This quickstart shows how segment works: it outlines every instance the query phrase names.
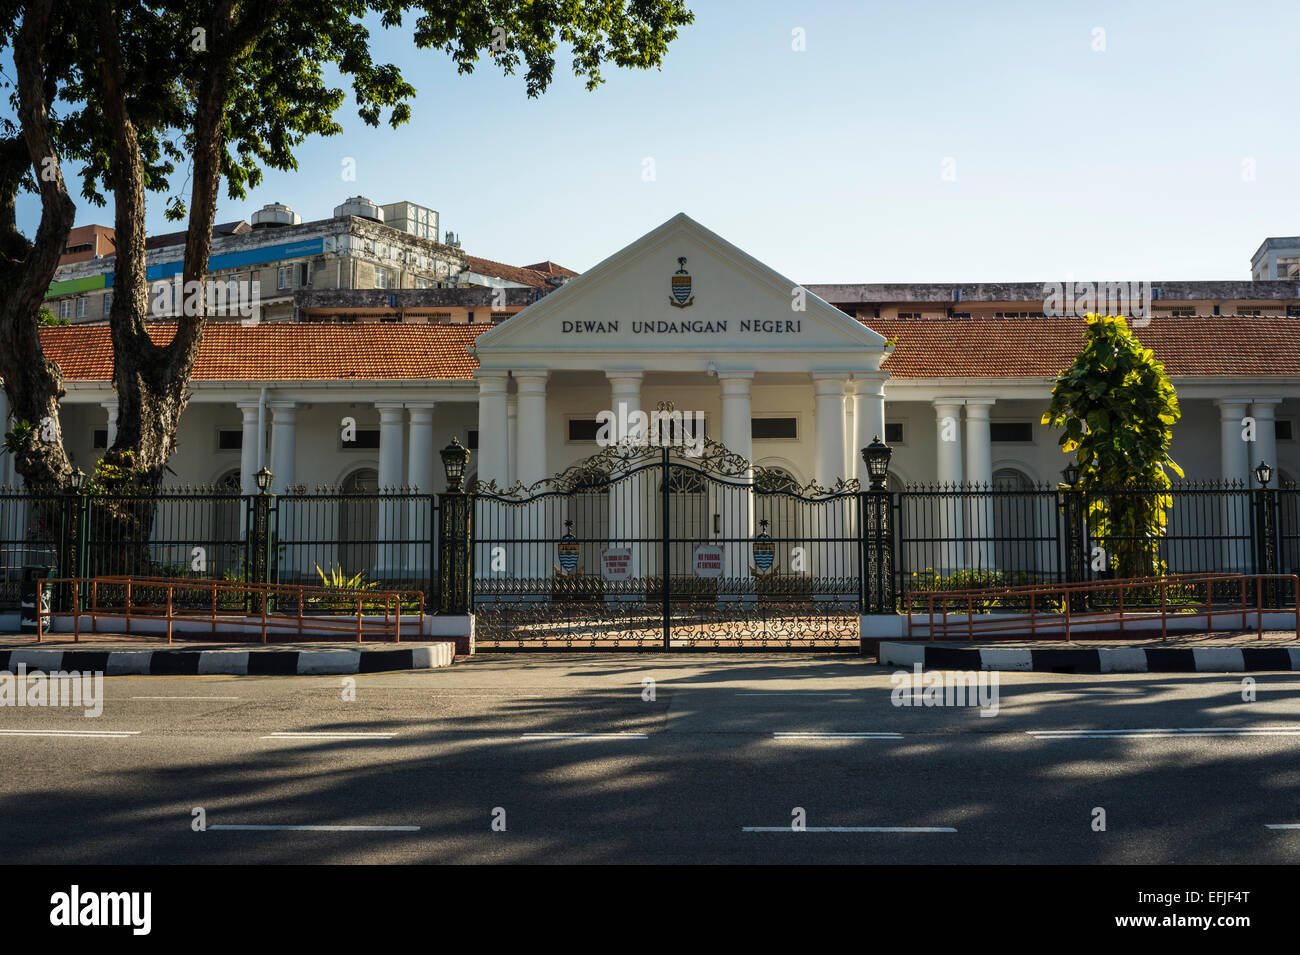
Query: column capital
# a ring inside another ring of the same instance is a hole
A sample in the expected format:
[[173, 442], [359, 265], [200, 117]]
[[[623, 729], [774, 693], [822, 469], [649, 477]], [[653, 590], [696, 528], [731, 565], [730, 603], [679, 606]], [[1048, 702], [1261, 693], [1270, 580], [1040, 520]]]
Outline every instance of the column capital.
[[753, 372], [733, 373], [719, 372], [718, 376], [722, 397], [727, 398], [750, 397], [752, 386]]
[[932, 401], [933, 406], [939, 414], [952, 414], [959, 411], [961, 407], [965, 404], [965, 399], [961, 398], [948, 398], [937, 398]]
[[291, 400], [275, 400], [267, 402], [267, 407], [271, 409], [274, 419], [283, 422], [293, 422], [298, 406], [298, 402]]
[[550, 372], [546, 370], [538, 371], [514, 372], [513, 376], [516, 382], [516, 393], [520, 395], [545, 395]]
[[992, 407], [995, 403], [997, 399], [968, 399], [965, 405], [966, 411], [967, 420], [976, 419], [983, 421], [988, 419]]
[[641, 381], [644, 377], [645, 371], [637, 369], [606, 369], [605, 373], [608, 380], [613, 381], [627, 379]]
[[1235, 413], [1240, 413], [1240, 409], [1244, 408], [1252, 403], [1251, 397], [1228, 396], [1214, 399], [1214, 403], [1221, 409], [1221, 414], [1225, 417], [1229, 416], [1231, 409], [1239, 409]]
[[815, 372], [809, 373], [814, 385], [815, 396], [822, 397], [843, 396], [849, 376], [844, 373]]
[[480, 395], [491, 394], [505, 394], [508, 388], [508, 371], [501, 369], [488, 369], [480, 368], [475, 370], [474, 376], [478, 383]]
[[884, 388], [886, 376], [882, 375], [878, 378], [863, 378], [857, 377], [846, 383], [846, 393], [856, 397], [884, 397]]
[[716, 377], [720, 380], [752, 380], [756, 373], [753, 369], [746, 370], [726, 369], [716, 370]]
[[250, 410], [256, 412], [260, 409], [261, 404], [259, 399], [248, 399], [235, 402], [235, 406], [246, 413]]
[[119, 408], [119, 402], [117, 398], [113, 398], [100, 402], [100, 406], [106, 410], [115, 411]]
[[432, 403], [405, 403], [411, 423], [427, 424], [432, 422], [435, 405]]
[[1252, 409], [1260, 409], [1254, 412], [1256, 416], [1260, 416], [1261, 412], [1267, 411], [1268, 414], [1272, 414], [1273, 407], [1283, 402], [1285, 399], [1278, 397], [1270, 397], [1268, 398], [1255, 398], [1251, 399], [1251, 405]]

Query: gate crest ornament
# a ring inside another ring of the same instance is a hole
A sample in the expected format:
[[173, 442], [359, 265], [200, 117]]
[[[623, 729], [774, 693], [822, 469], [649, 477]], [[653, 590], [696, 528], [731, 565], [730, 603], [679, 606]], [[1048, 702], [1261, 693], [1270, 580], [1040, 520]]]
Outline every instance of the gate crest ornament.
[[766, 532], [769, 521], [763, 518], [760, 522], [760, 533], [756, 536], [753, 546], [754, 565], [750, 567], [751, 576], [761, 579], [766, 578], [776, 572], [775, 557], [775, 545], [770, 536]]
[[580, 547], [571, 531], [574, 521], [568, 519], [563, 523], [566, 531], [557, 546], [559, 564], [555, 569], [558, 577], [576, 577], [582, 575], [582, 569], [577, 567], [580, 551]]
[[671, 278], [671, 286], [672, 296], [669, 303], [674, 307], [683, 308], [693, 305], [692, 284], [692, 278], [685, 268], [686, 257], [678, 257], [679, 269]]

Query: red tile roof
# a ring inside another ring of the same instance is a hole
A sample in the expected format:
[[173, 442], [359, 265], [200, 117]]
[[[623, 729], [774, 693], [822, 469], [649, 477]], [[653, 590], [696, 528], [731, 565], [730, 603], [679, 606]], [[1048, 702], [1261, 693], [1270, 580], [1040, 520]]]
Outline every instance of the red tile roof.
[[[422, 379], [469, 379], [478, 364], [465, 350], [489, 325], [356, 324], [266, 323], [247, 327], [234, 323], [214, 323], [206, 327], [193, 378], [208, 381]], [[58, 363], [68, 380], [101, 381], [112, 379], [112, 347], [107, 324], [42, 328], [41, 337], [46, 357]], [[172, 340], [175, 324], [150, 324], [150, 335], [159, 345]]]
[[576, 277], [579, 273], [565, 267], [559, 265], [548, 260], [543, 262], [531, 264], [524, 267], [528, 269], [542, 273], [549, 276], [553, 276]]
[[[1066, 369], [1082, 348], [1085, 325], [1082, 319], [1041, 317], [1013, 319], [974, 317], [970, 318], [864, 319], [864, 324], [887, 338], [898, 337], [895, 351], [882, 367], [896, 377], [1053, 378]], [[1133, 327], [1135, 336], [1156, 355], [1171, 376], [1236, 376], [1265, 377], [1300, 376], [1300, 317], [1215, 317], [1193, 318], [1154, 317], [1146, 327]]]
[[[465, 349], [491, 325], [405, 324], [328, 324], [277, 322], [246, 327], [233, 323], [214, 323], [207, 327], [194, 374], [197, 380], [223, 381], [437, 379], [469, 379], [478, 364]], [[898, 336], [897, 348], [883, 366], [896, 378], [1053, 378], [1069, 366], [1083, 345], [1084, 323], [1080, 318], [936, 318], [923, 320], [869, 319], [864, 323], [887, 338]], [[1300, 318], [1157, 318], [1134, 332], [1174, 376], [1300, 377]], [[111, 379], [112, 351], [107, 324], [42, 328], [41, 334], [46, 356], [59, 363], [68, 380], [103, 381]], [[159, 323], [149, 326], [156, 342], [170, 341], [175, 325]]]
[[522, 268], [472, 256], [467, 256], [467, 270], [478, 274], [495, 277], [537, 288], [550, 290], [554, 288], [544, 274], [532, 268]]

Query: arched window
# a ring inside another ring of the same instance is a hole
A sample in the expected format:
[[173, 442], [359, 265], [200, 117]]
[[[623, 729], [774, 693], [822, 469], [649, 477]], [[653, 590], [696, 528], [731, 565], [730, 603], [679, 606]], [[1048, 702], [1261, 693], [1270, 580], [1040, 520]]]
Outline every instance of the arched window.
[[[371, 468], [359, 468], [344, 478], [339, 504], [339, 564], [344, 574], [350, 577], [363, 570], [370, 577], [376, 565], [378, 550], [378, 472]], [[330, 568], [322, 568], [328, 573]]]
[[1051, 502], [1047, 496], [1035, 492], [1032, 480], [1022, 470], [1006, 467], [993, 472], [991, 522], [987, 535], [992, 543], [993, 566], [1005, 575], [1036, 574], [1051, 565], [1043, 530], [1051, 526]]
[[[573, 522], [571, 532], [580, 542], [580, 566], [585, 574], [597, 576], [601, 574], [601, 553], [609, 539], [610, 505], [611, 496], [610, 488], [620, 483], [616, 478], [612, 484], [608, 472], [595, 468], [588, 468], [577, 477], [570, 493], [564, 502], [566, 518]], [[618, 506], [627, 506], [621, 496]]]
[[236, 469], [227, 472], [217, 479], [214, 486], [211, 537], [208, 556], [207, 576], [221, 578], [230, 570], [236, 570], [244, 553], [244, 518], [245, 502], [241, 495], [241, 473]]
[[801, 511], [809, 506], [798, 494], [799, 485], [792, 475], [783, 468], [772, 466], [762, 468], [755, 480], [755, 514], [756, 530], [761, 532], [763, 528], [762, 522], [767, 521], [766, 532], [772, 537], [776, 550], [776, 567], [786, 571], [792, 548], [805, 545], [799, 535], [799, 529], [803, 524]]

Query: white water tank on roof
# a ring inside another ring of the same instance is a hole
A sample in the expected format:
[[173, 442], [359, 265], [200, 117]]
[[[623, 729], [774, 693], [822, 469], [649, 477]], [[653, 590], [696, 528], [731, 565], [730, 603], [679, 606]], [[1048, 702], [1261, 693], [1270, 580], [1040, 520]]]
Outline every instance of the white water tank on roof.
[[296, 225], [301, 223], [301, 217], [288, 206], [281, 203], [268, 203], [251, 217], [252, 227], [256, 229]]
[[358, 196], [349, 198], [343, 203], [334, 209], [334, 217], [342, 217], [355, 216], [383, 223], [384, 219], [384, 213], [382, 208], [370, 199]]

